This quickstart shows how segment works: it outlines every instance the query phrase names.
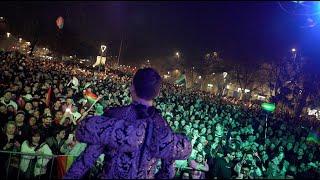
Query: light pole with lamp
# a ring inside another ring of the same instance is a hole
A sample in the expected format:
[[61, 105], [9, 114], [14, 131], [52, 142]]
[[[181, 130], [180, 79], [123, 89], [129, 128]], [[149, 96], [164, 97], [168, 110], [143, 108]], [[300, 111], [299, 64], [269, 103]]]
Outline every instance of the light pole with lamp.
[[275, 104], [273, 103], [263, 103], [262, 102], [261, 107], [266, 113], [265, 126], [265, 134], [264, 132], [265, 136], [264, 134], [265, 142], [265, 147], [266, 145], [266, 138], [267, 134], [268, 122], [268, 116], [269, 114], [274, 112], [275, 108]]
[[292, 48], [291, 51], [293, 55], [292, 58], [293, 56], [294, 62], [295, 62], [297, 54], [297, 52], [295, 48]]
[[180, 53], [179, 52], [175, 52], [177, 53], [175, 54], [178, 60], [179, 60], [180, 56]]
[[183, 68], [182, 61], [180, 61], [181, 54], [178, 50], [175, 54], [176, 60], [177, 58], [177, 63], [176, 63], [178, 67], [177, 69], [179, 69], [181, 65], [181, 70], [183, 72], [185, 72], [185, 69]]
[[223, 72], [223, 80], [224, 78], [223, 83], [223, 88], [222, 97], [225, 93], [226, 85], [226, 78], [228, 74], [227, 72]]
[[101, 59], [102, 61], [102, 57], [104, 53], [106, 50], [107, 46], [106, 45], [102, 45], [100, 46], [101, 52], [100, 60], [99, 69], [99, 74], [100, 72], [100, 67], [102, 63]]

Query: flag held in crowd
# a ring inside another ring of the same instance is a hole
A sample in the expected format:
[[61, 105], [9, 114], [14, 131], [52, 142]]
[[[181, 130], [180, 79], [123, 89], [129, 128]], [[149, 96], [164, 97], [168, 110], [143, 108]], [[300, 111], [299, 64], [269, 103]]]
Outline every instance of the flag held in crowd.
[[58, 179], [63, 179], [63, 178], [65, 174], [72, 164], [76, 157], [72, 156], [59, 156], [56, 158], [57, 166], [57, 173]]
[[186, 85], [187, 81], [186, 83], [186, 76], [187, 75], [183, 74], [179, 77], [179, 79], [174, 82], [178, 85]]
[[314, 143], [320, 145], [320, 132], [318, 131], [311, 131], [307, 137], [307, 142], [312, 143]]
[[52, 93], [52, 90], [51, 85], [48, 89], [48, 91], [46, 95], [46, 103], [45, 101], [47, 108], [50, 104], [51, 97]]
[[90, 103], [94, 103], [98, 98], [98, 96], [92, 92], [88, 90], [84, 90], [84, 96], [89, 102]]

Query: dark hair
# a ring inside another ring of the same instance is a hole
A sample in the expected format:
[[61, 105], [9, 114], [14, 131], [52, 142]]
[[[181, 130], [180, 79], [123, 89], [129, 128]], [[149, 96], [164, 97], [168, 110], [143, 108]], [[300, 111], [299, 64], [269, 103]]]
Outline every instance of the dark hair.
[[27, 139], [29, 146], [32, 146], [32, 137], [36, 136], [34, 135], [39, 135], [40, 136], [40, 140], [39, 145], [40, 143], [43, 138], [42, 136], [41, 138], [41, 135], [40, 130], [36, 127], [35, 127], [31, 129], [30, 132], [30, 137], [29, 135]]
[[160, 76], [157, 71], [151, 68], [146, 68], [142, 69], [139, 69], [135, 74], [133, 78], [133, 85], [135, 89], [136, 95], [140, 98], [147, 100], [151, 100], [155, 98], [158, 94], [160, 92], [161, 82], [161, 76]]
[[6, 107], [6, 105], [5, 104], [0, 102], [0, 108], [2, 106]]
[[227, 156], [227, 154], [230, 154], [235, 151], [230, 147], [228, 146], [224, 146], [223, 148], [224, 156]]
[[56, 125], [58, 126], [54, 129], [53, 134], [55, 138], [57, 135], [58, 134], [62, 131], [66, 131], [66, 129], [61, 125]]

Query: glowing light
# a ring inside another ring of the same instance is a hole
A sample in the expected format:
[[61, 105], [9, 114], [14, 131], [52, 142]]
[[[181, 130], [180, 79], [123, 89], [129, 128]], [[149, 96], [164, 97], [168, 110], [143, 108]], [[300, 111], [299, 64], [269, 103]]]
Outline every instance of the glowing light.
[[199, 76], [198, 79], [201, 79], [203, 77]]
[[167, 73], [170, 74], [169, 70]]
[[22, 42], [22, 38], [19, 38], [19, 42], [21, 43]]
[[251, 91], [249, 89], [245, 89], [244, 92], [247, 93]]
[[106, 50], [106, 45], [101, 45], [101, 48], [100, 46], [102, 53]]
[[301, 4], [305, 1], [292, 1], [292, 2], [300, 4]]
[[63, 17], [59, 16], [56, 20], [56, 24], [60, 30], [61, 29], [62, 29], [64, 25], [64, 21]]
[[291, 49], [292, 52], [296, 52], [296, 49], [294, 48]]
[[218, 56], [218, 53], [217, 52], [213, 52], [213, 56], [216, 57]]
[[223, 77], [226, 78], [228, 74], [227, 72], [223, 72]]
[[9, 38], [11, 34], [12, 33], [7, 32], [6, 35], [7, 33], [7, 38]]
[[275, 109], [275, 104], [273, 103], [262, 103], [261, 105], [262, 109], [269, 112], [273, 112]]
[[207, 86], [211, 88], [212, 86], [213, 88], [213, 84], [208, 84]]
[[31, 44], [30, 42], [26, 42], [26, 43], [29, 47]]
[[180, 54], [181, 53], [177, 52], [175, 54], [179, 60], [180, 57]]

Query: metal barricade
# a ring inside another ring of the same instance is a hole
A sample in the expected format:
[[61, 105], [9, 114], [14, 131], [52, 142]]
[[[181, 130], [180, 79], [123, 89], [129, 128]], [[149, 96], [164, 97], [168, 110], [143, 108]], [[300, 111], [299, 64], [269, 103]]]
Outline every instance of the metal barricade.
[[[5, 165], [5, 169], [0, 169], [1, 173], [0, 172], [0, 176], [5, 177], [6, 180], [11, 179], [15, 179], [14, 177], [16, 174], [16, 179], [20, 179], [21, 177], [21, 173], [22, 173], [20, 165], [23, 156], [23, 158], [24, 158], [32, 156], [37, 160], [38, 156], [42, 158], [42, 163], [40, 167], [45, 167], [43, 166], [44, 160], [44, 158], [50, 159], [45, 166], [46, 166], [46, 170], [45, 174], [40, 174], [39, 178], [43, 178], [44, 177], [47, 179], [53, 179], [54, 173], [53, 175], [54, 162], [60, 157], [73, 157], [74, 159], [78, 156], [64, 155], [47, 155], [43, 154], [27, 153], [20, 152], [6, 151], [0, 151], [0, 164]], [[12, 164], [13, 160], [13, 158], [15, 158], [15, 163], [17, 164]], [[18, 158], [18, 164], [16, 161]], [[32, 169], [32, 172], [34, 172], [34, 169]], [[30, 165], [30, 161], [28, 165], [29, 166]], [[50, 165], [50, 167], [47, 166]], [[34, 178], [35, 177], [31, 178], [34, 179]]]

